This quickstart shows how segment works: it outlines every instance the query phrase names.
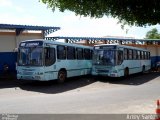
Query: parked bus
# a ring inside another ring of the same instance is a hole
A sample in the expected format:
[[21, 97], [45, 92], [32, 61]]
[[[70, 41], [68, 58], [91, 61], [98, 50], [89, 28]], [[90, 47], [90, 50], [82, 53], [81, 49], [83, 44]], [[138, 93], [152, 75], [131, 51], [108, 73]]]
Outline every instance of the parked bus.
[[96, 75], [114, 77], [118, 77], [127, 76], [131, 74], [148, 71], [151, 67], [150, 53], [148, 50], [140, 48], [130, 46], [120, 45], [109, 44], [105, 44], [103, 45], [95, 45], [93, 49], [93, 62], [92, 71], [92, 75]]
[[53, 80], [57, 80], [60, 82], [64, 82], [66, 78], [71, 77], [84, 75], [91, 74], [92, 60], [92, 55], [93, 47], [86, 46], [74, 44], [65, 43], [52, 41], [37, 39], [35, 40], [27, 40], [20, 42], [18, 50], [18, 54], [17, 75], [17, 79], [30, 80], [46, 81]]

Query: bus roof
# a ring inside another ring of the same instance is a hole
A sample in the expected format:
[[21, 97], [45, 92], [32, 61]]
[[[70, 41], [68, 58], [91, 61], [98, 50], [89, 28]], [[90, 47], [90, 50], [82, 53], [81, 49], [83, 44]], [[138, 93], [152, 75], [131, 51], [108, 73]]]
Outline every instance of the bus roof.
[[94, 45], [94, 47], [103, 46], [117, 46], [125, 48], [126, 48], [130, 49], [128, 48], [133, 49], [139, 50], [148, 51], [147, 49], [143, 48], [136, 47], [124, 45], [116, 44], [102, 44], [98, 45]]
[[43, 39], [32, 39], [30, 40], [25, 40], [20, 42], [20, 43], [25, 42], [31, 41], [29, 42], [34, 41], [42, 41], [42, 42], [56, 45], [60, 45], [73, 46], [77, 47], [90, 48], [94, 48], [90, 46], [81, 45], [72, 43], [67, 43], [54, 41], [51, 41]]

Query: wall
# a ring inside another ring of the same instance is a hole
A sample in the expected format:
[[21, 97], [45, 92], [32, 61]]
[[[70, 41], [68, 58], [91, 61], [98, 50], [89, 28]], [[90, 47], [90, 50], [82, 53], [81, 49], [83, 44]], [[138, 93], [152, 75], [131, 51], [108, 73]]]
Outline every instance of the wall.
[[32, 32], [34, 33], [28, 32], [24, 32], [22, 33], [18, 36], [17, 37], [15, 32], [9, 32], [11, 31], [6, 32], [0, 31], [0, 73], [3, 73], [3, 65], [6, 64], [9, 66], [9, 71], [12, 72], [16, 72], [15, 67], [16, 69], [17, 53], [15, 52], [15, 48], [17, 48], [20, 41], [26, 40], [29, 39], [43, 39], [43, 34], [39, 32], [39, 33]]
[[16, 36], [15, 32], [0, 32], [0, 43], [1, 41], [0, 48], [0, 52], [13, 52], [14, 49], [18, 47], [19, 42], [24, 40], [31, 39], [42, 39], [43, 37], [42, 33], [25, 33], [27, 32], [22, 33], [18, 36]]

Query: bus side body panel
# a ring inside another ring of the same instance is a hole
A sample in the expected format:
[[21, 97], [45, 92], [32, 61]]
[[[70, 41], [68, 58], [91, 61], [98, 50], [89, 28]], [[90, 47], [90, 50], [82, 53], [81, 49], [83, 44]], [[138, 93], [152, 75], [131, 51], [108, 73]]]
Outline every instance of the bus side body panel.
[[121, 72], [120, 76], [124, 76], [125, 67], [126, 68], [130, 69], [129, 70], [129, 74], [133, 74], [141, 72], [143, 72], [143, 65], [145, 67], [145, 71], [149, 71], [147, 70], [151, 69], [151, 61], [149, 60], [132, 60], [132, 61], [131, 63], [128, 59], [128, 61], [124, 61], [121, 66], [120, 68], [119, 66], [119, 70], [121, 70]]
[[91, 60], [76, 60], [78, 61], [73, 60], [67, 61], [69, 60], [57, 60], [57, 61], [54, 65], [47, 67], [45, 67], [45, 74], [44, 72], [45, 77], [44, 77], [45, 79], [43, 80], [54, 80], [58, 78], [58, 72], [63, 69], [63, 70], [65, 69], [67, 73], [67, 78], [70, 77], [85, 75], [91, 74], [91, 69], [92, 65]]

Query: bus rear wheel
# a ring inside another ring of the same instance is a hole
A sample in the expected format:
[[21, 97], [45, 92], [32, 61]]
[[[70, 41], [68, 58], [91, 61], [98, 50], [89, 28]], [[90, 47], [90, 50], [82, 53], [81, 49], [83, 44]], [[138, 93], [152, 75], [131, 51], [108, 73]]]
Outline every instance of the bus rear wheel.
[[143, 66], [142, 69], [142, 73], [145, 73], [145, 66]]
[[66, 71], [62, 70], [60, 70], [58, 74], [58, 83], [63, 83], [66, 79], [66, 75], [67, 77]]

